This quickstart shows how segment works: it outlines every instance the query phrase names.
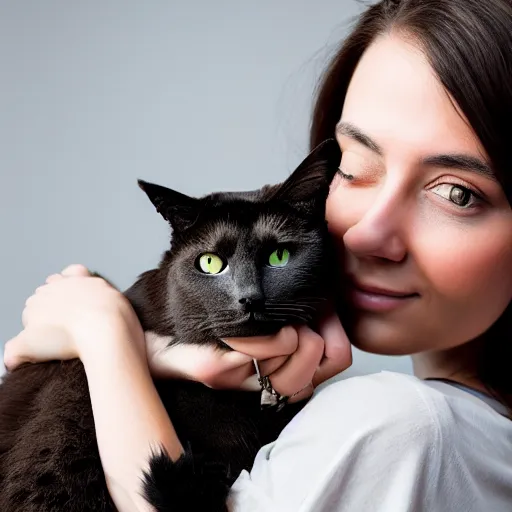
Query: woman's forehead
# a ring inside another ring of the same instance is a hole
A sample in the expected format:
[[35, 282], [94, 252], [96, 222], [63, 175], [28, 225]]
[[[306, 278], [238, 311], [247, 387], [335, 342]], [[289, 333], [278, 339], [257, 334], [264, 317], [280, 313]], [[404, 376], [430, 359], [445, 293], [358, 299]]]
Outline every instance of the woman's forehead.
[[438, 79], [423, 52], [410, 40], [406, 40], [396, 35], [387, 35], [379, 38], [370, 46], [361, 59], [354, 73], [346, 96], [342, 114], [342, 120], [355, 125], [366, 133], [379, 140], [384, 147], [393, 146], [401, 151], [426, 154], [433, 153], [469, 153], [485, 159], [485, 152], [478, 138], [460, 110]]

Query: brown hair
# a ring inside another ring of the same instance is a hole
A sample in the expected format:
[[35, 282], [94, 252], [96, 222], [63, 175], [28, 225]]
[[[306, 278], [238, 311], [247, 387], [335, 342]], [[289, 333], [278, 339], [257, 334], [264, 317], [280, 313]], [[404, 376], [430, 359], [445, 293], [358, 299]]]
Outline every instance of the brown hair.
[[[424, 51], [440, 81], [453, 98], [471, 125], [486, 151], [510, 203], [512, 196], [512, 0], [381, 0], [364, 12], [333, 58], [318, 86], [310, 130], [310, 147], [314, 147], [322, 141], [334, 136], [335, 127], [340, 118], [345, 96], [353, 73], [363, 53], [378, 36], [391, 31], [397, 31], [414, 38]], [[486, 333], [479, 371], [480, 377], [492, 393], [496, 395], [512, 409], [512, 342], [510, 338], [512, 323], [512, 305], [509, 305], [500, 318]]]

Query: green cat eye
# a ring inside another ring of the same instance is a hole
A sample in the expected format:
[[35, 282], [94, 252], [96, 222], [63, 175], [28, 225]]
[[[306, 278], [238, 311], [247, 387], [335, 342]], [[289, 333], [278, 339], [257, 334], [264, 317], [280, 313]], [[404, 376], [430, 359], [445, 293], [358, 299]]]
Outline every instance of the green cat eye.
[[199, 257], [198, 264], [201, 271], [207, 274], [216, 274], [220, 273], [223, 269], [225, 265], [223, 260], [218, 256], [212, 253], [205, 253]]
[[271, 253], [268, 261], [270, 266], [275, 267], [284, 267], [289, 262], [290, 254], [288, 250], [284, 248], [279, 248]]

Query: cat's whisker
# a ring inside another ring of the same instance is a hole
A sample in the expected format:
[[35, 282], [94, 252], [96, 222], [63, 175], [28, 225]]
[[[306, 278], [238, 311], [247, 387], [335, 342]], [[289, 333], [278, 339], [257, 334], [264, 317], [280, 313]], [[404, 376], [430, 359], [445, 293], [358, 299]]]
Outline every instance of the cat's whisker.
[[266, 306], [266, 307], [274, 309], [281, 308], [299, 309], [303, 309], [301, 305], [293, 304], [270, 304]]
[[275, 317], [279, 316], [286, 319], [286, 318], [297, 317], [312, 319], [312, 315], [306, 312], [302, 311], [269, 311], [265, 313], [265, 314], [270, 317]]
[[208, 317], [217, 316], [217, 317], [224, 316], [233, 316], [231, 315], [233, 314], [228, 311], [220, 311], [212, 314], [200, 313], [187, 313], [181, 314], [182, 318], [199, 318], [204, 319]]
[[273, 305], [267, 306], [266, 310], [289, 310], [302, 311], [306, 309], [314, 311], [317, 309], [312, 306], [304, 304], [305, 305], [290, 305], [280, 304], [278, 305]]
[[286, 304], [290, 305], [309, 304], [319, 303], [327, 301], [327, 299], [326, 298], [316, 297], [301, 297], [299, 298], [292, 301], [294, 302], [284, 302], [281, 300], [276, 300], [270, 299], [266, 300], [266, 303], [273, 304]]
[[239, 325], [245, 322], [248, 318], [237, 318], [235, 319], [231, 318], [230, 321], [219, 321], [215, 323], [211, 322], [212, 321], [204, 322], [197, 326], [193, 326], [199, 331], [213, 330]]
[[327, 299], [329, 298], [316, 295], [313, 296], [301, 295], [299, 291], [298, 296], [299, 296], [298, 300], [317, 300], [324, 301], [329, 300]]
[[285, 313], [287, 314], [280, 313], [276, 313], [268, 312], [270, 313], [265, 313], [269, 316], [277, 317], [284, 320], [288, 320], [293, 318], [297, 319], [301, 321], [308, 322], [312, 320], [311, 316], [306, 314], [305, 315], [301, 315], [293, 313]]
[[185, 316], [181, 318], [182, 321], [189, 322], [195, 322], [199, 321], [200, 323], [217, 322], [221, 322], [225, 321], [228, 322], [233, 320], [233, 315], [227, 315], [223, 316], [219, 315], [215, 315], [210, 317], [205, 318], [204, 316]]
[[296, 301], [295, 304], [302, 305], [309, 305], [315, 307], [319, 307], [319, 305], [327, 303], [326, 302], [326, 300], [316, 299], [316, 300], [312, 298], [313, 299], [307, 300]]
[[295, 311], [313, 313], [317, 310], [311, 306], [303, 305], [269, 305], [265, 307], [265, 311]]

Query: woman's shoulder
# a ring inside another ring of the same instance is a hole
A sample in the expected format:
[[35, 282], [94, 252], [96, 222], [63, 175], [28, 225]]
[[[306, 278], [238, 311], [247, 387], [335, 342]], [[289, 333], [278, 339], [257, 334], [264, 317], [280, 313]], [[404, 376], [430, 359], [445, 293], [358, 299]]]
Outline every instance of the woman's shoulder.
[[363, 409], [369, 413], [376, 409], [385, 412], [384, 416], [393, 415], [405, 415], [410, 416], [412, 412], [430, 417], [434, 411], [432, 407], [444, 404], [443, 395], [415, 376], [406, 374], [388, 371], [383, 371], [376, 373], [337, 380], [328, 384], [319, 391], [315, 397], [318, 402], [328, 402], [342, 410]]
[[501, 481], [510, 449], [504, 436], [490, 436], [487, 430], [481, 429], [486, 435], [479, 438], [474, 426], [478, 405], [462, 395], [456, 398], [411, 375], [387, 372], [334, 381], [321, 388], [302, 410], [287, 426], [276, 441], [262, 448], [256, 458], [251, 474], [243, 473], [235, 486], [234, 497], [244, 506], [252, 497], [261, 505], [253, 510], [408, 510], [412, 507], [417, 510], [484, 510], [481, 505], [491, 500], [499, 506], [488, 509], [497, 510], [508, 498], [508, 489], [503, 487], [496, 494], [492, 478], [480, 479], [478, 475], [494, 475]]
[[334, 435], [346, 436], [356, 432], [358, 436], [370, 435], [387, 438], [406, 439], [431, 443], [440, 437], [442, 430], [450, 426], [443, 424], [450, 421], [449, 406], [441, 393], [433, 389], [414, 376], [392, 372], [381, 372], [373, 374], [343, 379], [328, 384], [317, 393], [303, 411], [305, 421], [319, 422], [325, 419], [323, 423], [333, 425]]
[[[260, 451], [251, 474], [253, 480], [266, 479], [271, 469], [272, 475], [289, 473], [295, 492], [309, 495], [304, 500], [323, 500], [325, 496], [338, 500], [347, 500], [349, 510], [361, 510], [368, 497], [369, 488], [375, 500], [375, 510], [380, 509], [379, 496], [383, 499], [394, 488], [399, 495], [401, 488], [408, 503], [413, 500], [416, 489], [424, 483], [426, 489], [438, 470], [445, 449], [450, 450], [451, 443], [444, 443], [430, 399], [423, 396], [422, 381], [411, 376], [387, 372], [351, 378], [332, 382], [321, 389], [283, 431], [277, 440]], [[320, 507], [315, 504], [300, 510], [334, 510], [338, 506]], [[361, 487], [360, 482], [370, 478], [369, 483]], [[318, 492], [311, 492], [312, 484]], [[413, 491], [407, 488], [410, 483]]]

